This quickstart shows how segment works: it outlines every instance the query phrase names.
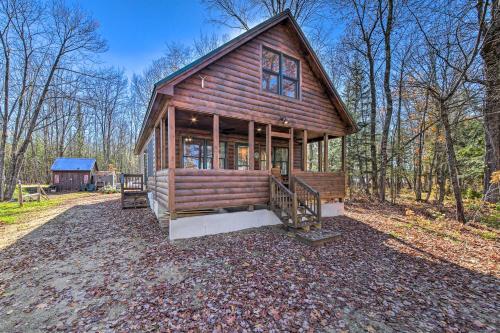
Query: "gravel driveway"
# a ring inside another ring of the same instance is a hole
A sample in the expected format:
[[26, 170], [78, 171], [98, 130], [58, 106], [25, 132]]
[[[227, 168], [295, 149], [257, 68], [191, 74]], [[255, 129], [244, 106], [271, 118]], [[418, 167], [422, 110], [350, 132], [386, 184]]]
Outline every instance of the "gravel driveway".
[[[368, 208], [361, 206], [348, 206], [348, 216], [330, 220], [325, 227], [342, 233], [336, 241], [320, 248], [312, 248], [302, 244], [278, 227], [270, 227], [171, 243], [161, 232], [149, 209], [121, 210], [117, 195], [99, 196], [83, 199], [29, 232], [0, 251], [0, 332], [61, 331], [220, 331], [381, 331], [385, 332], [400, 331], [498, 331], [500, 300], [497, 241], [484, 241], [474, 235], [465, 234], [454, 240], [444, 239], [416, 228], [398, 227], [397, 212], [384, 212], [377, 216]], [[390, 233], [389, 228], [400, 228], [401, 238]]]

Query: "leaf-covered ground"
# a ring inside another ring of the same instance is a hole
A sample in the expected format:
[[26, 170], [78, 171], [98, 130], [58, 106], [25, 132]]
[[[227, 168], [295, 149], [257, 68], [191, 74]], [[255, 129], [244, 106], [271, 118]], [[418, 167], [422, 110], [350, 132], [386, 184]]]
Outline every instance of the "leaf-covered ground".
[[313, 248], [304, 245], [277, 226], [169, 243], [149, 210], [121, 210], [117, 195], [83, 198], [79, 205], [71, 207], [2, 249], [0, 255], [0, 332], [53, 331], [267, 331], [411, 331], [432, 332], [499, 331], [500, 282], [498, 237], [484, 237], [473, 228], [464, 228], [450, 221], [431, 221], [403, 207], [354, 203], [347, 206], [347, 216], [329, 220], [324, 227], [342, 233], [335, 241], [323, 247]]

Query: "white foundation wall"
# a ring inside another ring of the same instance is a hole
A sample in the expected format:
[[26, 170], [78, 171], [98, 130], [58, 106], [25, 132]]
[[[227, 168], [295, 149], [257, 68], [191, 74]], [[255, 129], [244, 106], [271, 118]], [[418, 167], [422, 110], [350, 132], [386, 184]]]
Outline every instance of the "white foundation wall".
[[217, 214], [178, 218], [169, 222], [169, 240], [180, 239], [231, 232], [251, 228], [259, 227], [269, 225], [277, 225], [282, 223], [271, 210], [262, 209], [259, 210]]
[[160, 216], [159, 206], [157, 201], [155, 199], [154, 201], [154, 196], [152, 192], [148, 192], [147, 195], [148, 195], [148, 199], [149, 205], [151, 209], [154, 213], [157, 218], [161, 217]]
[[344, 203], [342, 202], [334, 202], [332, 203], [322, 203], [321, 206], [321, 217], [332, 217], [337, 216], [344, 215]]

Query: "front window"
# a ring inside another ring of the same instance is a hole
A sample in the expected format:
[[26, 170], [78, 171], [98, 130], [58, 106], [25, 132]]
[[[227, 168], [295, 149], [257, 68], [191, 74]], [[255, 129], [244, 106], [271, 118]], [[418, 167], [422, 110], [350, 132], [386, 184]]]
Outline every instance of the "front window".
[[[183, 151], [182, 162], [183, 168], [206, 169], [212, 169], [213, 165], [212, 161], [213, 157], [212, 145], [212, 141], [189, 137], [183, 137]], [[227, 142], [220, 142], [219, 155], [219, 168], [226, 168], [226, 150]]]
[[199, 139], [195, 139], [190, 137], [185, 137], [183, 140], [183, 167], [185, 168], [204, 169], [204, 163], [203, 159], [204, 153], [204, 141]]
[[265, 48], [263, 48], [262, 55], [262, 89], [265, 91], [290, 97], [294, 98], [298, 98], [299, 94], [299, 61], [276, 51]]
[[219, 153], [219, 167], [222, 169], [226, 169], [227, 167], [227, 143], [225, 142], [220, 142]]

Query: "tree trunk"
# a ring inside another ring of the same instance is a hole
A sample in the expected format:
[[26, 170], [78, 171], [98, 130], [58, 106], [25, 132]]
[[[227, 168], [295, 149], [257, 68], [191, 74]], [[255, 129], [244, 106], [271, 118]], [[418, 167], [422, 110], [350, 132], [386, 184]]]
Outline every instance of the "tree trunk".
[[393, 106], [392, 94], [390, 86], [391, 74], [391, 39], [393, 16], [393, 0], [388, 0], [387, 23], [384, 32], [385, 56], [384, 86], [384, 90], [386, 99], [386, 114], [382, 133], [380, 151], [381, 158], [380, 167], [379, 194], [379, 201], [385, 201], [386, 170], [387, 164], [387, 147], [390, 125], [392, 120]]
[[[428, 178], [427, 183], [427, 192], [425, 200], [425, 202], [428, 202], [430, 198], [432, 190], [433, 184], [433, 172], [435, 168], [438, 152], [438, 140], [436, 139], [434, 147], [434, 152], [432, 161], [429, 170]], [[437, 135], [439, 135], [439, 131], [438, 130]]]
[[[486, 168], [484, 182], [484, 193], [489, 190], [491, 174], [495, 171], [500, 170], [500, 72], [500, 2], [496, 0], [491, 5], [492, 11], [491, 24], [486, 34], [481, 54], [484, 62], [486, 85], [486, 98], [484, 110], [484, 122], [486, 147], [485, 162]], [[500, 199], [500, 190], [498, 189], [490, 192], [492, 193], [485, 200], [492, 202], [498, 202]]]
[[2, 126], [0, 138], [0, 201], [4, 201], [5, 173], [6, 146], [7, 142], [8, 133], [9, 113], [9, 91], [10, 87], [9, 83], [10, 75], [10, 59], [9, 48], [3, 34], [0, 39], [4, 52], [4, 69], [3, 96], [4, 102], [2, 116]]
[[395, 181], [396, 191], [396, 195], [400, 195], [401, 185], [401, 167], [402, 163], [401, 140], [401, 113], [402, 105], [403, 73], [403, 65], [402, 63], [400, 72], [398, 88], [398, 99], [397, 122], [396, 124], [397, 128], [397, 136], [396, 153], [397, 151], [396, 160], [396, 173], [395, 177], [396, 177]]
[[457, 163], [453, 140], [449, 121], [449, 115], [448, 110], [444, 102], [441, 99], [439, 106], [440, 116], [441, 122], [443, 126], [445, 138], [446, 146], [446, 152], [448, 164], [448, 170], [450, 175], [450, 179], [456, 203], [456, 218], [459, 222], [466, 223], [459, 179], [459, 175], [457, 167]]
[[376, 139], [376, 98], [375, 71], [375, 66], [373, 57], [371, 53], [371, 46], [368, 53], [369, 67], [369, 76], [370, 86], [371, 100], [370, 123], [370, 141], [371, 163], [371, 170], [372, 192], [375, 196], [378, 190], [378, 173], [377, 162]]
[[27, 149], [37, 124], [39, 115], [45, 102], [46, 96], [55, 74], [63, 53], [63, 47], [62, 45], [51, 67], [50, 71], [44, 84], [43, 89], [38, 99], [32, 115], [26, 135], [18, 151], [16, 141], [12, 148], [12, 158], [10, 162], [10, 169], [9, 175], [6, 180], [5, 194], [4, 198], [8, 199], [12, 198], [21, 166]]

